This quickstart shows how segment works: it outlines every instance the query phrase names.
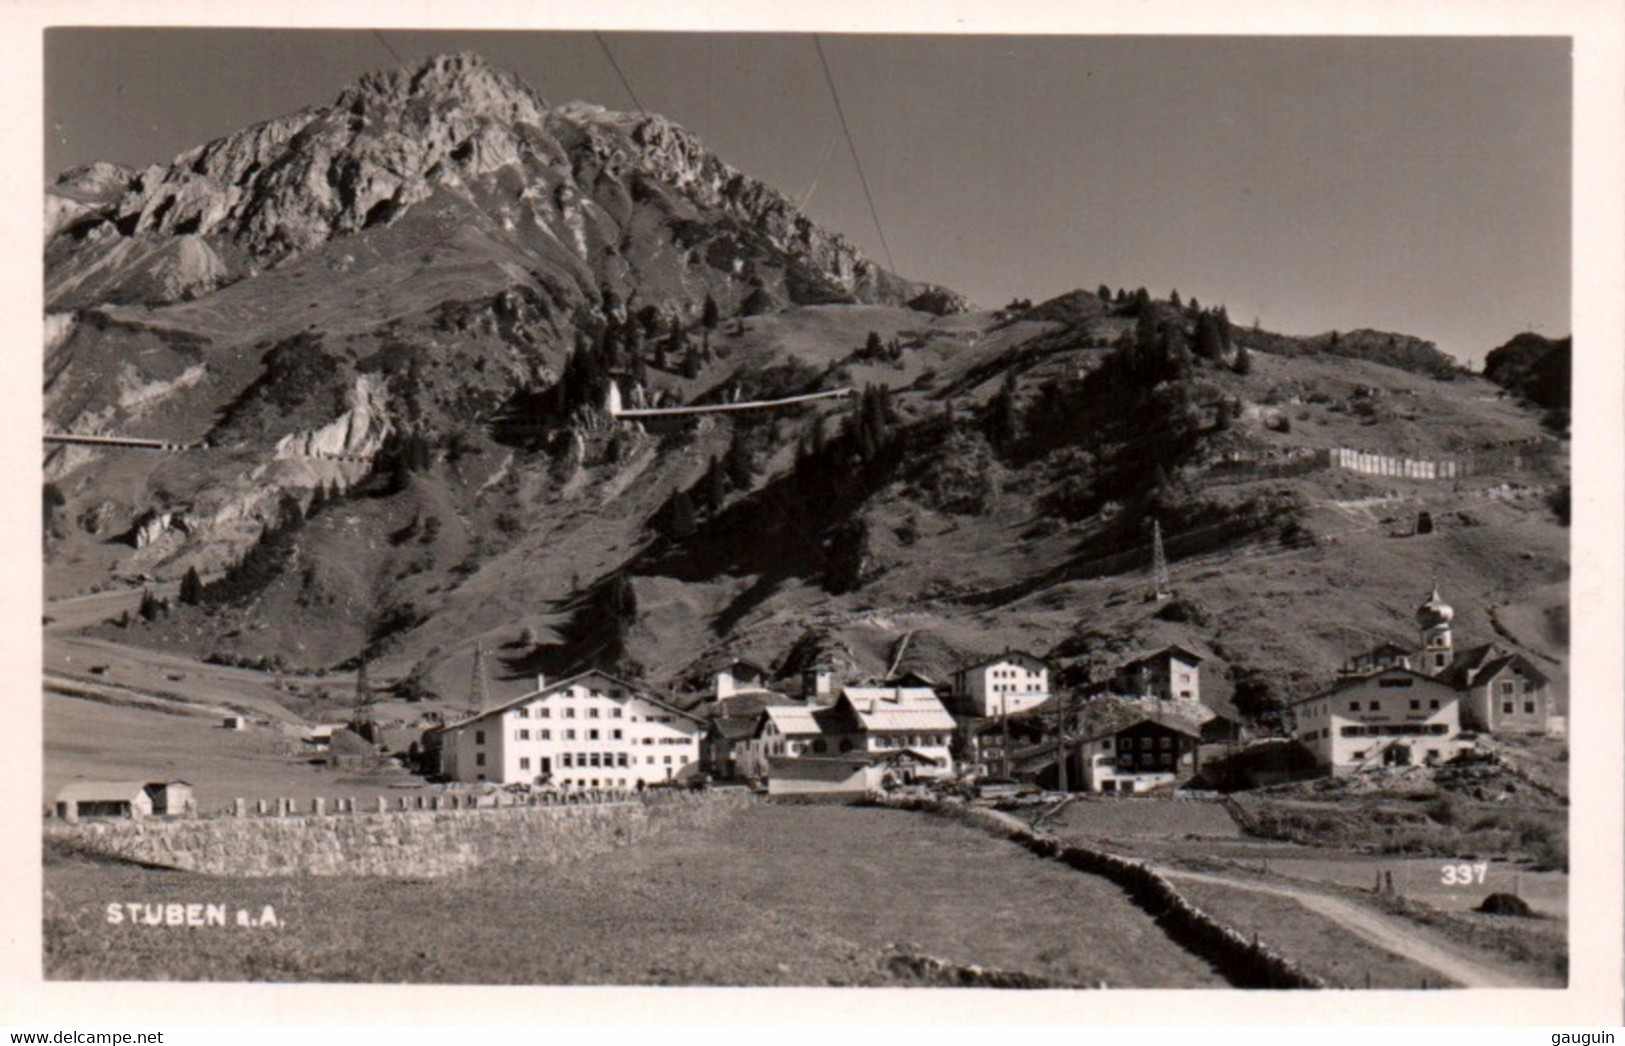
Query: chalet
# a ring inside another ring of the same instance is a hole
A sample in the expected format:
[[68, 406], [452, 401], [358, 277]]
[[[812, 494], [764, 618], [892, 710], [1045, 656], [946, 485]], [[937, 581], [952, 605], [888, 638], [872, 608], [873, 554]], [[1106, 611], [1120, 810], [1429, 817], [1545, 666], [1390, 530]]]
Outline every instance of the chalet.
[[837, 686], [834, 666], [820, 661], [802, 670], [802, 700], [808, 704], [827, 705], [834, 702]]
[[187, 813], [193, 802], [191, 786], [187, 782], [75, 781], [63, 787], [55, 797], [54, 805], [56, 817], [71, 820], [92, 817], [143, 818], [153, 816], [176, 816]]
[[[785, 788], [842, 792], [869, 788], [877, 766], [897, 769], [906, 763], [909, 775], [936, 776], [952, 773], [953, 761], [950, 749], [956, 725], [931, 688], [858, 686], [842, 688], [834, 705], [824, 708], [786, 707], [765, 709], [755, 742], [768, 776], [770, 794], [782, 794]], [[810, 760], [809, 766], [793, 765], [801, 760]], [[820, 784], [789, 784], [785, 782], [824, 782]]]
[[701, 754], [702, 768], [715, 777], [726, 779], [761, 775], [760, 761], [744, 760], [756, 772], [744, 774], [740, 757], [752, 742], [765, 708], [790, 706], [793, 702], [784, 695], [765, 690], [741, 693], [701, 704], [691, 709], [691, 713], [706, 723]]
[[984, 718], [1015, 714], [1046, 701], [1050, 695], [1050, 672], [1047, 663], [1033, 655], [1017, 651], [1007, 652], [959, 669], [953, 673], [950, 689], [954, 707], [962, 714]]
[[1204, 657], [1177, 645], [1171, 645], [1160, 650], [1128, 662], [1118, 668], [1111, 683], [1119, 694], [1152, 696], [1166, 700], [1175, 699], [1201, 700], [1200, 687], [1200, 665]]
[[735, 658], [720, 668], [715, 675], [715, 699], [721, 700], [737, 694], [767, 691], [768, 670], [762, 666], [744, 659]]
[[1101, 731], [1080, 740], [1069, 752], [1069, 779], [1075, 788], [1088, 792], [1127, 793], [1142, 792], [1192, 776], [1199, 767], [1200, 730], [1193, 725], [1174, 717], [1139, 718], [1128, 725]]
[[1339, 674], [1343, 676], [1361, 676], [1393, 668], [1413, 668], [1412, 661], [1413, 650], [1393, 641], [1385, 641], [1368, 650], [1352, 656], [1346, 661]]
[[843, 754], [854, 751], [883, 754], [907, 749], [930, 761], [936, 773], [951, 773], [953, 764], [950, 748], [957, 723], [941, 703], [933, 689], [926, 687], [844, 687], [835, 705], [821, 715], [822, 735], [812, 743], [812, 754], [820, 754], [819, 745], [824, 743], [832, 753]]
[[658, 699], [636, 685], [594, 669], [550, 684], [539, 678], [537, 689], [489, 710], [429, 731], [424, 748], [438, 753], [439, 774], [448, 780], [548, 784], [580, 788], [630, 788], [686, 776], [698, 771], [702, 720]]
[[1517, 654], [1498, 653], [1477, 667], [1456, 670], [1457, 666], [1440, 675], [1441, 680], [1457, 687], [1462, 696], [1462, 724], [1464, 728], [1498, 734], [1552, 734], [1561, 729], [1552, 722], [1556, 718], [1547, 678], [1525, 658]]
[[1442, 763], [1454, 757], [1467, 744], [1461, 736], [1460, 694], [1447, 684], [1411, 669], [1393, 668], [1366, 676], [1342, 679], [1327, 690], [1288, 705], [1295, 718], [1297, 738], [1314, 754], [1318, 766], [1335, 777], [1373, 767]]

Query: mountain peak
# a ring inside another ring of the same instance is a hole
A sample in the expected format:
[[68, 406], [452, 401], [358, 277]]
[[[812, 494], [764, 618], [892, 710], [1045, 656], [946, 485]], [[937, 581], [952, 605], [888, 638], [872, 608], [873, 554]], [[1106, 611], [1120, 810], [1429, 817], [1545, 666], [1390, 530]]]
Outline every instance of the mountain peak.
[[413, 68], [400, 67], [370, 72], [340, 94], [333, 108], [371, 117], [397, 111], [423, 110], [459, 110], [511, 121], [540, 124], [548, 111], [547, 100], [517, 76], [490, 64], [484, 57], [471, 51], [435, 55]]

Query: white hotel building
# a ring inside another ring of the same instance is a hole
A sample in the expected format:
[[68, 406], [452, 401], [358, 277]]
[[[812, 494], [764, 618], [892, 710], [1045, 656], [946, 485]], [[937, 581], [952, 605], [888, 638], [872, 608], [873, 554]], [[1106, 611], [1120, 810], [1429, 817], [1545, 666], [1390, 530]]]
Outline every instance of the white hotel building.
[[539, 679], [536, 690], [491, 709], [440, 728], [426, 742], [432, 750], [438, 740], [440, 776], [452, 781], [545, 784], [576, 788], [633, 788], [672, 779], [688, 768], [698, 769], [703, 722], [660, 701], [627, 682], [595, 669], [548, 685]]

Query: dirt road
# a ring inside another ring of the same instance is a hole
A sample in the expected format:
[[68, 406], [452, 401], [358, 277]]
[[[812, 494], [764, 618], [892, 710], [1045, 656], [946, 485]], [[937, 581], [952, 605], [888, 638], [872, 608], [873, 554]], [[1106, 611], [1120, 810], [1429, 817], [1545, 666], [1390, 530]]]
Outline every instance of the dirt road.
[[1450, 981], [1465, 987], [1529, 987], [1528, 980], [1463, 954], [1454, 946], [1401, 918], [1380, 913], [1343, 899], [1309, 889], [1157, 866], [1157, 872], [1170, 879], [1204, 882], [1287, 897], [1377, 946], [1434, 970]]

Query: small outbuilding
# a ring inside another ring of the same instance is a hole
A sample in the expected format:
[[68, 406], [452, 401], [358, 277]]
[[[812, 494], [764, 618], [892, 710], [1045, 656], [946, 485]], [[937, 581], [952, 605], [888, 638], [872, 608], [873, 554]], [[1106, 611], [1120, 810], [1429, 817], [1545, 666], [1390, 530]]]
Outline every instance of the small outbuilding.
[[54, 805], [57, 817], [70, 820], [94, 817], [142, 818], [152, 816], [173, 816], [185, 813], [192, 802], [192, 787], [184, 781], [147, 783], [132, 781], [75, 781], [63, 787], [57, 794]]

